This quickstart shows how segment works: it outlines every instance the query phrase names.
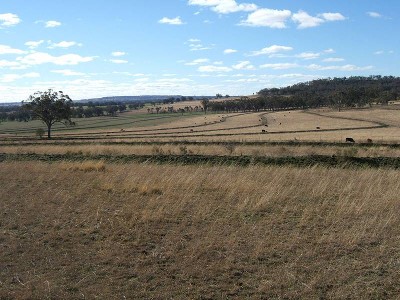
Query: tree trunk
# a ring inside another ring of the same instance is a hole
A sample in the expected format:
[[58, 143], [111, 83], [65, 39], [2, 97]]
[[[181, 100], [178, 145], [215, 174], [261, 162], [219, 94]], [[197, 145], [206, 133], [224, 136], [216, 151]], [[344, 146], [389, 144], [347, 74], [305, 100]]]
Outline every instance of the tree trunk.
[[48, 139], [51, 139], [51, 124], [48, 124], [47, 126], [48, 130], [47, 131], [47, 135]]

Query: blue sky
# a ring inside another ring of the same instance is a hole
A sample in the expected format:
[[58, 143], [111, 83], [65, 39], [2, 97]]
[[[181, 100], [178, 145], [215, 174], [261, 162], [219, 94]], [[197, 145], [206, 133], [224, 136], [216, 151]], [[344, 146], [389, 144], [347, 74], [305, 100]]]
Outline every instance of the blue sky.
[[331, 0], [327, 1], [305, 0], [236, 1], [228, 0], [72, 0], [65, 1], [42, 0], [0, 0], [0, 102], [5, 102], [26, 100], [32, 93], [49, 89], [62, 90], [73, 99], [119, 95], [171, 94], [192, 95], [214, 95], [218, 93], [233, 95], [248, 95], [267, 87], [278, 87], [318, 78], [376, 74], [399, 76], [399, 61], [400, 41], [398, 37], [400, 5], [399, 0]]

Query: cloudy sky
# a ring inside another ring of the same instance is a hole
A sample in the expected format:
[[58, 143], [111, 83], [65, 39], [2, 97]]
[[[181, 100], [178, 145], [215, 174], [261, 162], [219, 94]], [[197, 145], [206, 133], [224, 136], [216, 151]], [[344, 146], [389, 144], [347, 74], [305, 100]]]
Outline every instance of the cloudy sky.
[[257, 0], [246, 2], [231, 0], [73, 0], [64, 1], [44, 0], [0, 0], [0, 102], [20, 101], [27, 99], [30, 94], [50, 88], [63, 91], [74, 99], [120, 95], [171, 94], [192, 95], [214, 95], [218, 93], [233, 95], [248, 95], [267, 87], [283, 86], [318, 78], [376, 74], [400, 76], [400, 40], [398, 36], [400, 5], [399, 0], [331, 0], [327, 1], [305, 0]]

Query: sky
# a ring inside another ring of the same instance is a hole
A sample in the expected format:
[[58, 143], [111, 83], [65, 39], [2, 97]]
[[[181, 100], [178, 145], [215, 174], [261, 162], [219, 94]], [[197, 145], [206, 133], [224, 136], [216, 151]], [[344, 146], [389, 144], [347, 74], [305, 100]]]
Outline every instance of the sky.
[[398, 34], [400, 26], [400, 0], [256, 0], [244, 2], [240, 0], [59, 0], [0, 0], [0, 102], [18, 102], [26, 99], [35, 92], [51, 89], [64, 92], [74, 100], [107, 96], [160, 95], [250, 95], [264, 88], [279, 87], [320, 78], [379, 75], [400, 76], [400, 40]]

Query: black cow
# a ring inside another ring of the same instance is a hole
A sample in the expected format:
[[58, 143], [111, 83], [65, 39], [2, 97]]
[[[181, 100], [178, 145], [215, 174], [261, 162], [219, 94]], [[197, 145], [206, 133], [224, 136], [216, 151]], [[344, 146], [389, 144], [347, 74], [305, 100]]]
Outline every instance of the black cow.
[[355, 143], [355, 140], [353, 138], [349, 137], [347, 139], [346, 137], [346, 142]]

